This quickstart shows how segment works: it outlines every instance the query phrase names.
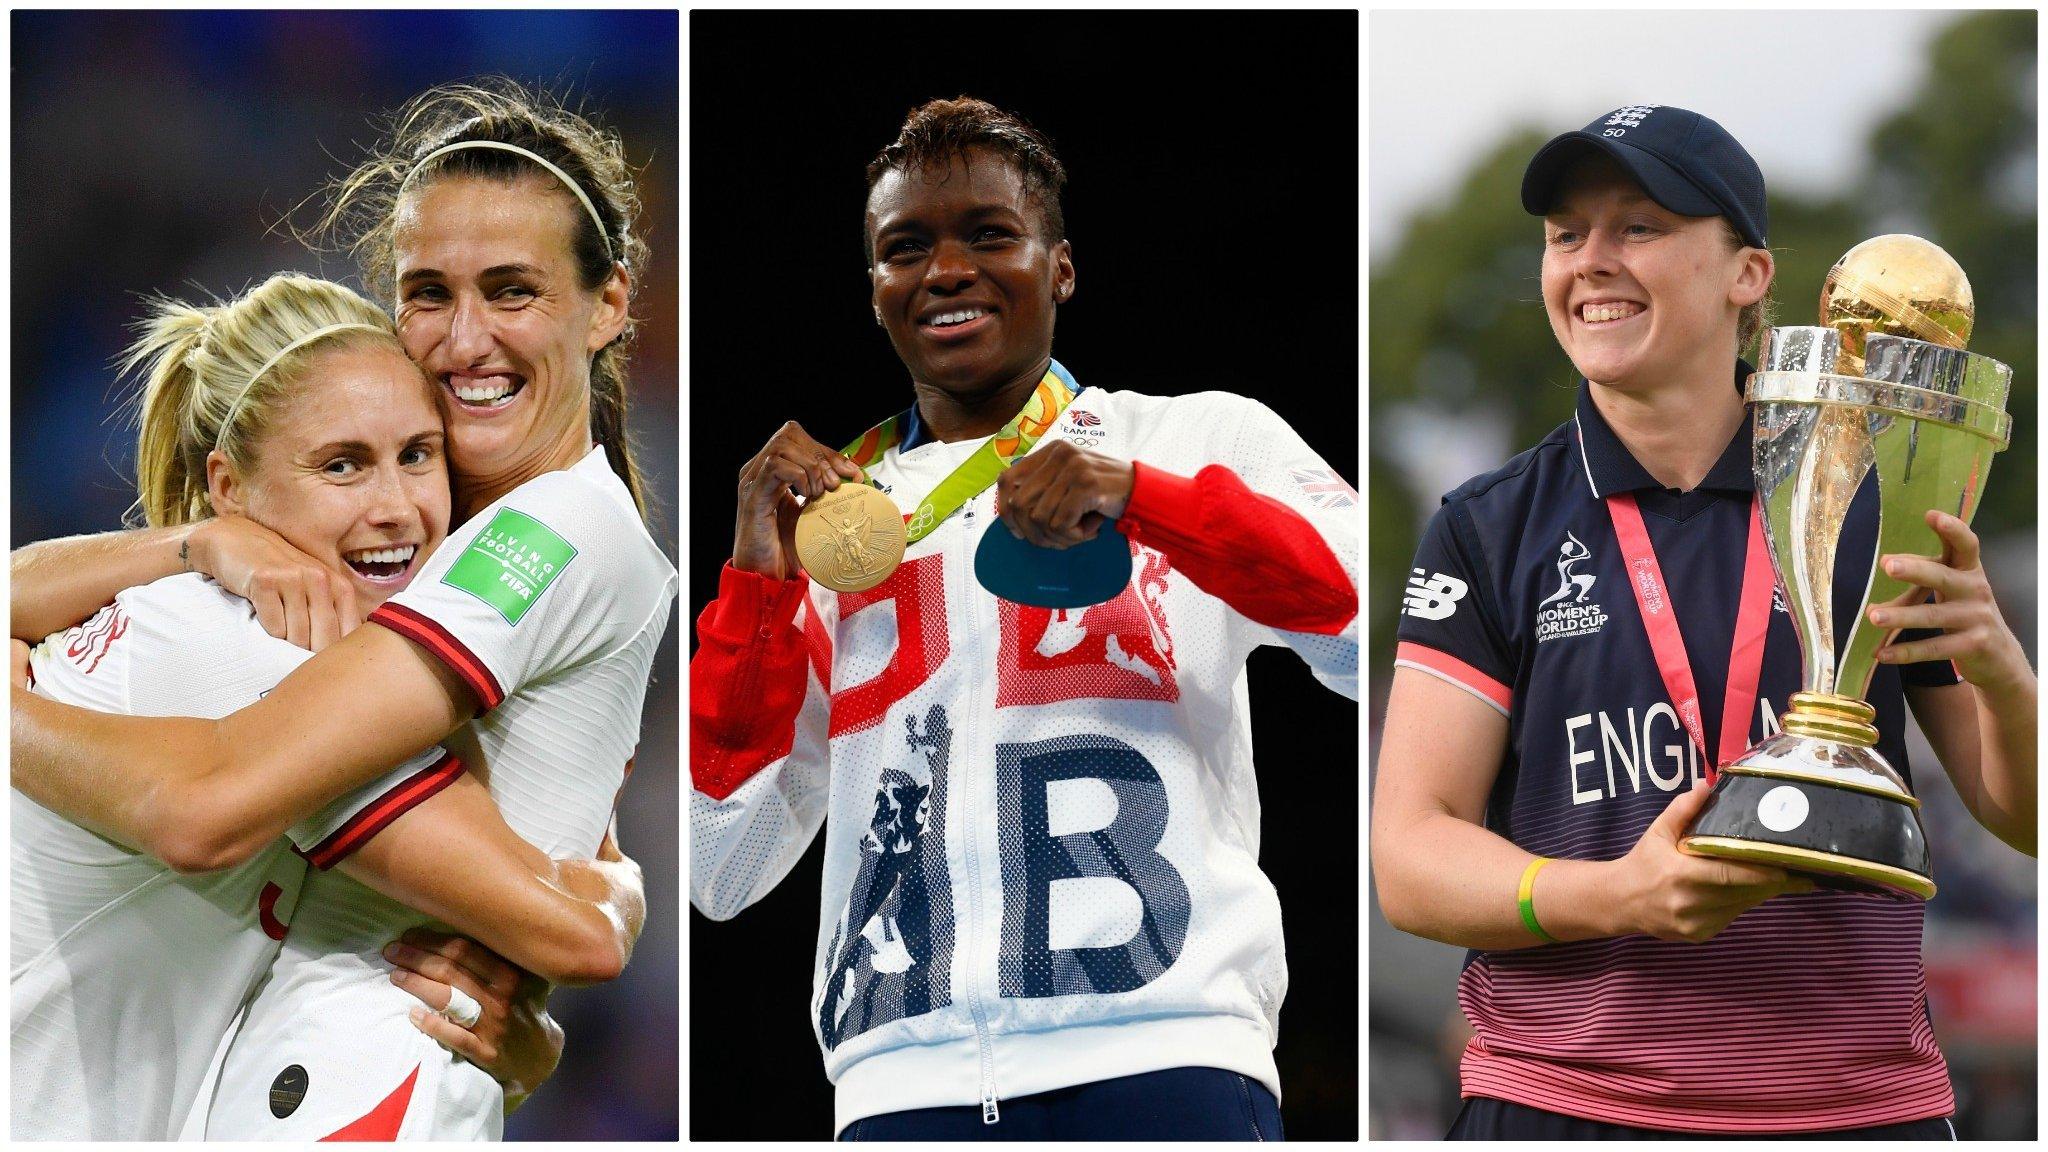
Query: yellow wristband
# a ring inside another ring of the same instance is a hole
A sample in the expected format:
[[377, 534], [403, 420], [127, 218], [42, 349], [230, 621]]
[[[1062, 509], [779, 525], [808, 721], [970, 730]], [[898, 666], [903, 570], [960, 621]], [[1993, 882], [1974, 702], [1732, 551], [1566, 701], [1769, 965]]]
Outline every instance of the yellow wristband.
[[1533, 886], [1536, 875], [1544, 865], [1552, 862], [1550, 858], [1538, 857], [1529, 864], [1521, 876], [1518, 891], [1519, 910], [1523, 924], [1531, 933], [1548, 944], [1557, 942], [1539, 923], [1533, 907]]

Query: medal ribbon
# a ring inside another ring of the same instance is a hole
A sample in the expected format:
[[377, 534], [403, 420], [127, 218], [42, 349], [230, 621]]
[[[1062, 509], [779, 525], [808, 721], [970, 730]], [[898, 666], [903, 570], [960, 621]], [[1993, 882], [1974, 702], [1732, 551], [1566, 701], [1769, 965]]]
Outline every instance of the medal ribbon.
[[[1018, 414], [934, 488], [914, 512], [906, 515], [906, 544], [917, 542], [960, 507], [993, 484], [1010, 463], [1027, 453], [1046, 433], [1077, 394], [1070, 374], [1055, 360]], [[877, 424], [843, 452], [865, 471], [901, 440], [908, 413], [901, 413]]]
[[1730, 763], [1746, 750], [1750, 711], [1754, 708], [1759, 688], [1774, 579], [1765, 542], [1759, 502], [1752, 500], [1747, 546], [1720, 731], [1720, 757], [1710, 754], [1703, 729], [1698, 693], [1672, 601], [1637, 501], [1632, 493], [1618, 493], [1605, 498], [1629, 580], [1668, 695], [1689, 735], [1707, 761], [1710, 782], [1721, 764]]

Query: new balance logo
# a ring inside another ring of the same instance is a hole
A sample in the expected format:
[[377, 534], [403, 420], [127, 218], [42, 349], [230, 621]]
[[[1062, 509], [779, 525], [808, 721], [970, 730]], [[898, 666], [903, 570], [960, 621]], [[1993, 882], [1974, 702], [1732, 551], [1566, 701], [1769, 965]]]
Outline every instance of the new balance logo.
[[1404, 614], [1431, 620], [1442, 620], [1455, 613], [1457, 602], [1466, 595], [1469, 587], [1466, 582], [1445, 574], [1426, 574], [1422, 568], [1416, 568], [1408, 583], [1403, 609]]

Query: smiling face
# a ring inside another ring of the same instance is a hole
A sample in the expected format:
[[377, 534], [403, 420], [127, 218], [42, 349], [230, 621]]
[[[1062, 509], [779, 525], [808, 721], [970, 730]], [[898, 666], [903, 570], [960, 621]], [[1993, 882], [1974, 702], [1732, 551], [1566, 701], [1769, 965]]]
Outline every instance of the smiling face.
[[399, 331], [407, 351], [437, 384], [446, 417], [452, 464], [463, 485], [463, 505], [472, 510], [532, 477], [573, 464], [590, 449], [590, 357], [619, 334], [626, 320], [624, 271], [619, 270], [595, 291], [580, 285], [571, 244], [581, 209], [569, 193], [543, 177], [509, 181], [447, 175], [409, 192], [394, 231]]
[[276, 408], [268, 426], [252, 446], [255, 460], [245, 476], [237, 477], [218, 450], [208, 460], [209, 489], [216, 512], [245, 516], [280, 534], [294, 546], [352, 580], [357, 595], [372, 607], [407, 585], [445, 535], [450, 515], [450, 491], [441, 417], [430, 386], [416, 366], [388, 342], [380, 340], [322, 351], [304, 369], [292, 396]]
[[1742, 307], [1763, 298], [1773, 269], [1769, 252], [1748, 247], [1731, 250], [1720, 218], [1683, 216], [1662, 208], [1612, 160], [1595, 156], [1575, 165], [1561, 182], [1556, 202], [1544, 220], [1545, 244], [1541, 278], [1544, 303], [1555, 337], [1580, 372], [1593, 382], [1629, 391], [1712, 376], [1725, 386]]
[[962, 398], [986, 395], [1027, 377], [1035, 384], [1050, 357], [1056, 304], [1070, 297], [1075, 279], [1069, 244], [1047, 237], [1043, 215], [1027, 194], [1022, 174], [1001, 155], [977, 147], [951, 157], [945, 170], [887, 171], [874, 185], [867, 207], [872, 304], [896, 351], [916, 382]]

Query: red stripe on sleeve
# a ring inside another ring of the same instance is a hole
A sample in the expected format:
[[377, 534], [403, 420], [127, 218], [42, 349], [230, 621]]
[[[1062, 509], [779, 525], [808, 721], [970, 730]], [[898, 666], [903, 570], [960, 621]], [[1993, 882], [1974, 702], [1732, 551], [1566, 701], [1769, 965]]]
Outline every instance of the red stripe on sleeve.
[[453, 754], [444, 752], [434, 763], [409, 777], [364, 808], [310, 851], [295, 850], [317, 869], [328, 870], [372, 838], [400, 816], [449, 785], [462, 771], [463, 765]]
[[504, 692], [488, 666], [441, 625], [412, 609], [388, 601], [371, 613], [367, 620], [381, 625], [425, 648], [453, 670], [478, 696], [480, 714], [496, 707], [504, 699]]
[[1316, 529], [1300, 513], [1278, 500], [1251, 490], [1236, 473], [1220, 465], [1205, 466], [1191, 479], [1135, 462], [1133, 486], [1118, 527], [1132, 540], [1158, 550], [1193, 583], [1252, 621], [1274, 628], [1325, 635], [1340, 634], [1358, 614], [1358, 594], [1349, 576]]
[[1436, 676], [1466, 689], [1489, 703], [1506, 716], [1510, 713], [1513, 695], [1510, 687], [1447, 653], [1412, 642], [1402, 642], [1397, 645], [1395, 666], [1407, 666]]
[[417, 1079], [418, 1065], [398, 1087], [368, 1113], [322, 1139], [322, 1142], [395, 1141], [405, 1116]]
[[800, 577], [785, 581], [735, 569], [728, 562], [721, 574], [719, 597], [705, 608], [698, 621], [699, 649], [690, 662], [690, 760], [693, 788], [715, 800], [724, 800], [764, 767], [787, 755], [793, 746], [796, 720], [805, 696], [812, 648], [794, 619], [806, 596], [808, 581]]

